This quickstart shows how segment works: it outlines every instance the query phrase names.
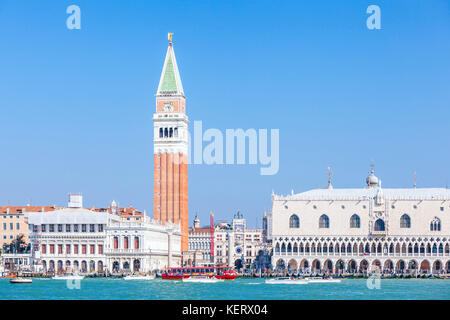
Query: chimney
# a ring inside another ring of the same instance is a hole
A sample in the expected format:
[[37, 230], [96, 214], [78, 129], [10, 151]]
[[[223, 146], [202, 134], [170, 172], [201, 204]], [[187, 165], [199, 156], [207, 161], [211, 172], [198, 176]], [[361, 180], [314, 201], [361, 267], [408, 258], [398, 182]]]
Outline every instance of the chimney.
[[71, 208], [83, 208], [83, 196], [80, 194], [69, 194], [69, 200], [68, 207]]

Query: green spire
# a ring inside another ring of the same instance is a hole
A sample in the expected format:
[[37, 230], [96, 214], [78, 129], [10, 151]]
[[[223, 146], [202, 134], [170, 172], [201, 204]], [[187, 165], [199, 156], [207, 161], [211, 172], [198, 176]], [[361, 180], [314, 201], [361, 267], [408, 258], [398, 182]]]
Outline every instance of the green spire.
[[169, 42], [169, 44], [159, 84], [157, 94], [160, 95], [184, 95], [183, 89], [178, 69], [174, 52], [172, 42]]
[[169, 58], [167, 62], [166, 69], [164, 74], [160, 91], [162, 93], [170, 93], [177, 92], [177, 86], [175, 77], [173, 64], [171, 56], [169, 56]]

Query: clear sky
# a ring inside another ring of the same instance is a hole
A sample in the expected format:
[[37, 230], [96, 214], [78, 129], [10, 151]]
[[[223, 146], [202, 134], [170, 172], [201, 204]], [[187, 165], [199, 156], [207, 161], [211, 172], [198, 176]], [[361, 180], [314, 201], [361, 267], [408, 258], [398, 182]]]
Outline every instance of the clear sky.
[[[253, 227], [271, 205], [271, 192], [283, 194], [327, 186], [327, 166], [332, 166], [334, 187], [363, 187], [372, 160], [384, 187], [411, 187], [416, 170], [418, 187], [445, 187], [450, 181], [450, 1], [264, 1], [52, 1], [0, 0], [0, 135], [0, 205], [51, 204], [66, 205], [67, 192], [83, 192], [86, 206], [106, 207], [114, 198], [122, 206], [132, 205], [152, 215], [153, 175], [152, 115], [155, 111], [155, 95], [167, 46], [167, 32], [174, 32], [174, 46], [187, 100], [187, 111], [190, 121], [202, 120], [204, 128], [280, 129], [280, 167], [277, 175], [261, 177], [258, 165], [225, 166], [191, 165], [189, 169], [189, 221], [198, 212], [202, 224], [207, 224], [210, 209], [219, 220], [230, 219], [239, 209]], [[66, 9], [71, 3], [81, 7], [81, 30], [68, 30]], [[366, 28], [367, 7], [372, 4], [381, 7], [381, 31]]]

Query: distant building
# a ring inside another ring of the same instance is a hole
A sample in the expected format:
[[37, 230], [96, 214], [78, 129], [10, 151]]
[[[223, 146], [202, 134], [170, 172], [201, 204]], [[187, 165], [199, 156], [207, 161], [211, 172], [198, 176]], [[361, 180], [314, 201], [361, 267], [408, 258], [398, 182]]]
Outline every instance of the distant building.
[[225, 224], [215, 227], [215, 246], [214, 259], [216, 265], [224, 265], [233, 266], [238, 270], [246, 268], [267, 268], [269, 262], [267, 258], [268, 253], [265, 245], [263, 241], [263, 234], [261, 229], [251, 229], [246, 227], [246, 220], [239, 212], [233, 219], [231, 225]]
[[312, 190], [297, 194], [285, 195], [272, 195], [273, 206], [270, 218], [272, 228], [267, 237], [272, 241], [273, 252], [272, 263], [276, 268], [303, 271], [339, 273], [346, 272], [364, 272], [378, 269], [390, 272], [404, 272], [437, 273], [445, 271], [450, 272], [450, 190], [445, 188], [414, 188], [385, 189], [381, 187], [381, 182], [375, 175], [372, 167], [364, 188], [344, 189], [333, 188], [330, 180], [327, 188]]
[[200, 220], [196, 214], [194, 221], [193, 226], [189, 228], [189, 249], [183, 253], [183, 259], [184, 263], [188, 266], [214, 266], [214, 261], [211, 260], [211, 231], [209, 227], [200, 227]]
[[181, 260], [180, 247], [181, 232], [179, 226], [168, 223], [164, 226], [159, 222], [152, 221], [149, 217], [131, 208], [118, 208], [114, 201], [108, 209], [86, 209], [82, 207], [82, 201], [79, 195], [70, 195], [68, 208], [61, 208], [50, 213], [42, 212], [33, 212], [27, 213], [32, 247], [32, 254], [33, 264], [46, 271], [57, 272], [65, 272], [80, 271], [84, 272], [143, 271], [150, 271], [179, 265]]
[[25, 213], [30, 212], [44, 212], [53, 211], [57, 209], [56, 205], [52, 206], [33, 206], [29, 205], [21, 206], [14, 206], [9, 205], [0, 207], [0, 248], [3, 248], [3, 245], [11, 243], [18, 235], [23, 234], [25, 243], [29, 243], [29, 232], [28, 225]]
[[255, 270], [259, 268], [263, 269], [270, 266], [270, 258], [264, 242], [261, 229], [251, 229], [247, 228], [245, 219], [239, 213], [233, 217], [231, 224], [224, 221], [215, 224], [214, 229], [214, 256], [211, 250], [211, 231], [210, 227], [200, 227], [200, 221], [198, 217], [195, 217], [193, 225], [189, 230], [189, 250], [183, 253], [184, 260], [187, 266], [232, 266], [239, 270], [251, 268]]

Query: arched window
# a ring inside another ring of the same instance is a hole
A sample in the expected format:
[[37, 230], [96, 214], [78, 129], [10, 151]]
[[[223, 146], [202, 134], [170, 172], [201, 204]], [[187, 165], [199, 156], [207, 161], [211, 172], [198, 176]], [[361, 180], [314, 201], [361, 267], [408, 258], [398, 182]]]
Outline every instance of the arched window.
[[280, 252], [280, 247], [279, 243], [277, 243], [275, 248], [275, 252], [278, 253]]
[[173, 137], [173, 128], [170, 128], [169, 131], [169, 137]]
[[319, 221], [319, 228], [329, 228], [329, 219], [327, 215], [324, 214], [320, 216]]
[[163, 128], [160, 128], [159, 131], [159, 137], [162, 138], [163, 138]]
[[300, 226], [300, 224], [299, 219], [297, 215], [293, 214], [293, 216], [292, 214], [289, 220], [289, 227], [292, 228], [299, 228]]
[[360, 228], [360, 218], [357, 214], [353, 214], [350, 219], [350, 228]]
[[164, 137], [168, 137], [168, 128], [165, 128], [164, 131]]
[[435, 217], [434, 218], [431, 222], [430, 225], [430, 231], [440, 231], [441, 229], [441, 223], [439, 218]]
[[411, 228], [411, 222], [410, 218], [408, 214], [403, 214], [400, 219], [400, 228]]
[[385, 224], [383, 220], [381, 219], [379, 219], [375, 221], [375, 226], [374, 230], [377, 231], [385, 231]]
[[178, 128], [174, 128], [174, 137], [178, 137]]

